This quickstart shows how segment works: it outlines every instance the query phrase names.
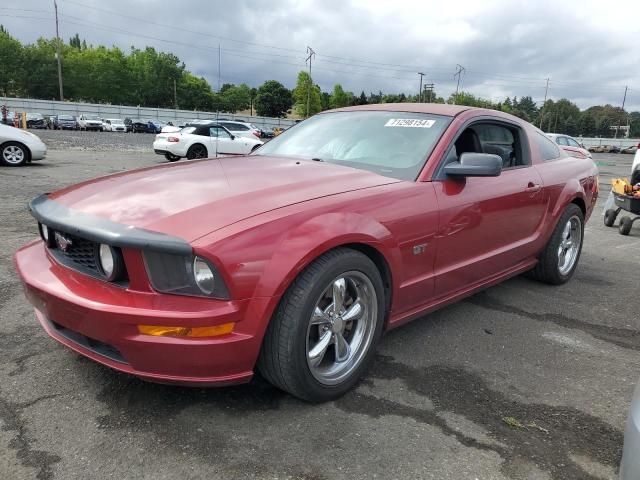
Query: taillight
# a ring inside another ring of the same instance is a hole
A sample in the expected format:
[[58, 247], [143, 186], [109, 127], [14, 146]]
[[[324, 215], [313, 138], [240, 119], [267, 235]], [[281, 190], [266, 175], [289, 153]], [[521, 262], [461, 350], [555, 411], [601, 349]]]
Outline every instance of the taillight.
[[181, 140], [177, 137], [168, 137], [167, 141], [171, 143], [176, 143], [180, 141]]
[[257, 136], [255, 137], [260, 138], [260, 132], [258, 131], [253, 131], [254, 136]]

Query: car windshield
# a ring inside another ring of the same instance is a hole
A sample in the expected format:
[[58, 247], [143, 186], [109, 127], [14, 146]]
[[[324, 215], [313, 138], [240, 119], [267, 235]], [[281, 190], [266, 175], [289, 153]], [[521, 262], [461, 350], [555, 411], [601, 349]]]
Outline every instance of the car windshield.
[[27, 119], [30, 120], [37, 120], [42, 119], [44, 118], [42, 114], [38, 113], [28, 113], [27, 115]]
[[87, 120], [96, 121], [100, 121], [100, 118], [96, 116], [86, 116], [85, 119]]
[[109, 119], [111, 123], [119, 124], [123, 124], [124, 123], [122, 119]]
[[188, 126], [181, 129], [180, 132], [186, 134], [190, 134], [194, 132], [196, 128], [195, 126]]
[[451, 121], [450, 117], [436, 115], [404, 112], [370, 111], [353, 111], [320, 114], [310, 118], [283, 133], [258, 149], [254, 155], [298, 157], [318, 160], [370, 171], [386, 176], [404, 180], [415, 180], [436, 143]]
[[59, 118], [57, 119], [62, 120], [73, 120], [75, 119], [71, 116], [67, 115], [61, 115], [57, 117]]

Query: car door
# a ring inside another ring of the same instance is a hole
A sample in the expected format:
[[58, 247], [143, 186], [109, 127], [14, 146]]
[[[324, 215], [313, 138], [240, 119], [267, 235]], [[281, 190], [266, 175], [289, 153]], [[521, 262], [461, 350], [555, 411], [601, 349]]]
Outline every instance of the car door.
[[438, 249], [435, 262], [436, 296], [445, 296], [479, 285], [495, 276], [517, 269], [531, 259], [535, 253], [535, 240], [539, 237], [546, 209], [546, 202], [541, 178], [532, 163], [532, 156], [526, 132], [519, 125], [500, 120], [489, 120], [467, 124], [450, 147], [445, 162], [458, 160], [460, 155], [465, 152], [488, 153], [499, 155], [503, 160], [503, 170], [498, 177], [477, 177], [455, 178], [448, 177], [440, 170], [434, 183], [440, 212], [438, 240]]
[[210, 134], [210, 139], [211, 151], [218, 155], [237, 154], [242, 153], [240, 149], [241, 147], [240, 142], [232, 139], [228, 131], [223, 128], [218, 126], [214, 126], [209, 128]]

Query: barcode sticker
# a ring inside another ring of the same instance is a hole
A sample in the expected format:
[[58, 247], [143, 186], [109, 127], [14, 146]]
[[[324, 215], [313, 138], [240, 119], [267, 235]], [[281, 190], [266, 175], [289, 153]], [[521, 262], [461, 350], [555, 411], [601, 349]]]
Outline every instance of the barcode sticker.
[[435, 124], [435, 120], [415, 119], [389, 119], [385, 125], [385, 127], [400, 127], [423, 128], [431, 128]]

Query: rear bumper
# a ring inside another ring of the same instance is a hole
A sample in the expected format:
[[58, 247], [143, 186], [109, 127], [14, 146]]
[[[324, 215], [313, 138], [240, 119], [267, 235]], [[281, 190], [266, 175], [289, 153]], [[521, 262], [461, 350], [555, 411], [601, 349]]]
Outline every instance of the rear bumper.
[[[150, 381], [199, 386], [212, 386], [246, 382], [251, 379], [264, 328], [261, 321], [270, 298], [259, 298], [237, 301], [225, 301], [129, 290], [112, 285], [71, 270], [58, 264], [49, 256], [41, 240], [21, 248], [14, 257], [15, 267], [23, 283], [26, 295], [35, 308], [37, 318], [47, 333], [57, 341], [86, 357], [112, 368]], [[143, 335], [138, 332], [137, 325], [196, 326], [211, 326], [230, 322], [236, 323], [233, 333], [219, 337], [191, 338], [166, 337]]]

